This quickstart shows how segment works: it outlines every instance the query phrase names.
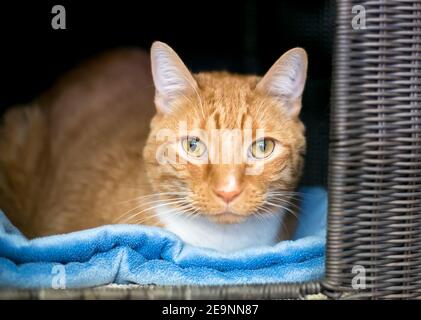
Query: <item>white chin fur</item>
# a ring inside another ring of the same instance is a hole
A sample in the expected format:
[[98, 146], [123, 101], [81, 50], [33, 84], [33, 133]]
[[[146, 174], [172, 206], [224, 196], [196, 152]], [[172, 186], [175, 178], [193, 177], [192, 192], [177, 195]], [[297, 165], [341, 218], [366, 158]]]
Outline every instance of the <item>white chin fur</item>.
[[283, 216], [282, 212], [262, 217], [251, 216], [241, 223], [229, 224], [222, 224], [216, 223], [203, 216], [187, 217], [179, 213], [169, 212], [168, 207], [161, 207], [156, 209], [159, 219], [166, 229], [176, 234], [185, 242], [192, 245], [216, 250], [222, 252], [230, 252], [256, 246], [272, 245], [277, 244]]

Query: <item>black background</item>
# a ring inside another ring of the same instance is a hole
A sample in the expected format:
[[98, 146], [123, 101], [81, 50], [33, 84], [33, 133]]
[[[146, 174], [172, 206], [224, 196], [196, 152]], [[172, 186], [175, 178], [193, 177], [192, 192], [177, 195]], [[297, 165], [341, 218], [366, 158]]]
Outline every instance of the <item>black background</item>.
[[[76, 65], [82, 60], [111, 48], [133, 46], [148, 49], [154, 40], [165, 41], [174, 48], [192, 71], [226, 69], [234, 72], [263, 74], [282, 53], [291, 48], [298, 46], [304, 47], [309, 55], [309, 76], [305, 91], [302, 118], [307, 128], [308, 150], [306, 172], [302, 184], [326, 184], [330, 80], [335, 7], [332, 0], [315, 0], [311, 1], [297, 0], [260, 1], [254, 0], [238, 1], [124, 1], [33, 1], [0, 3], [0, 86], [0, 115], [12, 105], [28, 102], [53, 84], [59, 76]], [[52, 7], [57, 4], [65, 5], [67, 30], [55, 30], [51, 27]]]

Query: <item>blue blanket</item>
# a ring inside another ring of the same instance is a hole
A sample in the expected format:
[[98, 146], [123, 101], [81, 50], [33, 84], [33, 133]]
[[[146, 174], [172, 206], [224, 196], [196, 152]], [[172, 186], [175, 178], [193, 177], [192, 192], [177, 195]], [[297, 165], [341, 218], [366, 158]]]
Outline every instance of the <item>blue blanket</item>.
[[324, 255], [327, 197], [324, 189], [314, 187], [302, 188], [303, 198], [299, 223], [294, 240], [281, 242], [274, 246], [250, 248], [233, 253], [221, 253], [184, 244], [177, 236], [160, 228], [134, 225], [110, 225], [72, 233], [27, 240], [8, 220], [0, 210], [0, 287], [37, 288], [41, 287], [66, 288], [77, 288], [104, 285], [113, 283], [122, 284], [148, 284], [169, 285], [192, 284], [200, 285], [269, 283], [280, 282], [297, 282], [320, 279], [324, 272]]

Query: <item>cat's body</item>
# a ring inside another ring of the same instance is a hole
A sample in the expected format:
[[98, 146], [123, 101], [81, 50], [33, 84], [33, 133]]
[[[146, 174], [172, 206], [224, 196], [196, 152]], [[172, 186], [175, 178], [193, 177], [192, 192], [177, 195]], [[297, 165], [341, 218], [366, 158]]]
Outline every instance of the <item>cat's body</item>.
[[[152, 57], [153, 79], [150, 70], [149, 56], [141, 50], [124, 50], [106, 54], [81, 66], [61, 80], [54, 88], [31, 105], [11, 109], [5, 116], [0, 133], [0, 206], [15, 225], [29, 237], [74, 231], [114, 223], [140, 223], [167, 227], [189, 243], [225, 251], [261, 244], [271, 244], [277, 241], [281, 226], [282, 216], [301, 172], [301, 155], [305, 146], [302, 123], [298, 119], [298, 112], [285, 121], [283, 111], [275, 111], [266, 117], [281, 120], [279, 129], [272, 120], [261, 119], [268, 130], [275, 131], [287, 151], [279, 151], [275, 159], [268, 163], [261, 175], [247, 177], [244, 173], [246, 165], [177, 163], [164, 165], [157, 162], [157, 154], [159, 129], [178, 129], [175, 119], [186, 122], [188, 127], [197, 126], [207, 130], [211, 126], [233, 128], [252, 125], [257, 113], [265, 116], [264, 110], [254, 113], [247, 104], [255, 102], [262, 108], [275, 103], [264, 95], [252, 96], [259, 77], [234, 75], [227, 73], [200, 74], [190, 79], [187, 73], [182, 77], [194, 90], [177, 89], [180, 83], [165, 83], [173, 70], [164, 70], [165, 79], [159, 73], [167, 64], [160, 60], [162, 52], [170, 56], [173, 52], [158, 43]], [[285, 192], [285, 201], [271, 207], [271, 215], [256, 211], [267, 198], [267, 193], [280, 194], [279, 190]], [[171, 57], [181, 73], [185, 72], [176, 57]], [[168, 109], [176, 104], [177, 108], [170, 117]], [[155, 116], [154, 97], [156, 87], [155, 102], [159, 112]]]
[[64, 78], [58, 85], [31, 106], [26, 106], [8, 111], [1, 131], [1, 206], [17, 227], [30, 237], [48, 234], [61, 233], [112, 223], [117, 216], [133, 207], [135, 197], [152, 192], [147, 181], [142, 160], [142, 152], [149, 129], [149, 123], [154, 113], [153, 97], [154, 91], [148, 55], [142, 51], [129, 50], [107, 54], [84, 65]]

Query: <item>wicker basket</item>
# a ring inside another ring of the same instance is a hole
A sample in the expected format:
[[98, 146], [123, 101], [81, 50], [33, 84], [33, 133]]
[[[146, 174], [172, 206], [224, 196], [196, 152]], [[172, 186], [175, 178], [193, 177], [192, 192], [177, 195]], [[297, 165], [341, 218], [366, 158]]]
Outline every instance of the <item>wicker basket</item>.
[[[167, 287], [147, 286], [119, 288], [104, 288], [77, 290], [1, 291], [2, 298], [116, 298], [125, 299], [135, 298], [148, 299], [162, 298], [179, 299], [251, 299], [305, 298], [309, 295], [321, 293], [331, 298], [421, 298], [421, 107], [419, 103], [421, 99], [421, 1], [405, 1], [380, 0], [368, 1], [340, 0], [337, 4], [337, 22], [332, 93], [329, 174], [329, 208], [326, 271], [325, 279], [319, 283], [239, 286], [189, 286]], [[353, 5], [362, 5], [366, 13], [366, 29], [354, 29], [351, 23], [356, 14], [352, 12]], [[363, 280], [355, 283], [356, 276], [364, 276]]]
[[[420, 100], [421, 96], [421, 1], [387, 1], [339, 1], [338, 10], [334, 65], [331, 128], [329, 186], [330, 200], [326, 271], [326, 278], [323, 284], [324, 290], [329, 289], [339, 295], [350, 293], [350, 297], [375, 298], [412, 298], [421, 297], [421, 110]], [[366, 29], [356, 30], [351, 28], [352, 6], [358, 4], [363, 5], [366, 11]], [[351, 290], [354, 269], [357, 265], [365, 268], [366, 288], [358, 291]]]

